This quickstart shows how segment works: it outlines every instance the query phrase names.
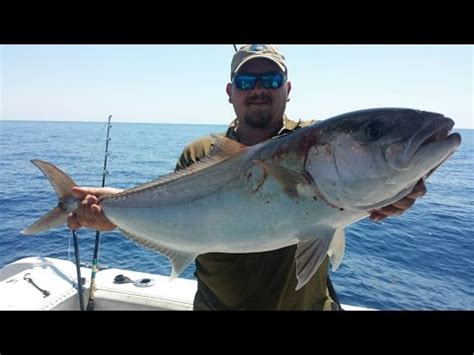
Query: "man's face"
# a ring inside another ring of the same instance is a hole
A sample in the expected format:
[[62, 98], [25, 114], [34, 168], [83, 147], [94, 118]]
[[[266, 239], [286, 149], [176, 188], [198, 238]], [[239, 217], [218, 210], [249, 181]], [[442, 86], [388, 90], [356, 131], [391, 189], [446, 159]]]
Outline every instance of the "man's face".
[[[264, 88], [258, 79], [256, 85], [253, 89], [243, 90], [238, 89], [234, 84], [228, 84], [226, 90], [233, 105], [238, 119], [245, 122], [248, 125], [255, 128], [263, 128], [282, 120], [286, 105], [287, 98], [291, 87], [290, 83], [286, 82], [279, 89]], [[248, 74], [261, 74], [271, 72], [282, 72], [277, 64], [269, 60], [258, 58], [245, 63], [239, 70], [237, 74], [245, 73]]]

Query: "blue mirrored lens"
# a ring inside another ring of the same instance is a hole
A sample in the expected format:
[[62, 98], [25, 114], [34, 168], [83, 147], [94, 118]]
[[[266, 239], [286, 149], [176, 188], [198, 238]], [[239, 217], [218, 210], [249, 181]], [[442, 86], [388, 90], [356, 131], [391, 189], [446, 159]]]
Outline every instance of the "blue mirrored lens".
[[261, 82], [263, 87], [266, 88], [276, 89], [281, 87], [284, 81], [284, 76], [280, 73], [275, 73], [273, 74], [264, 74], [260, 76]]
[[264, 88], [269, 89], [277, 89], [281, 87], [285, 81], [285, 78], [283, 74], [279, 72], [274, 73], [252, 74], [239, 74], [235, 75], [233, 82], [239, 90], [247, 90], [254, 89], [258, 79]]
[[237, 88], [241, 90], [246, 90], [253, 89], [256, 85], [257, 77], [253, 75], [239, 74], [234, 77], [234, 82]]

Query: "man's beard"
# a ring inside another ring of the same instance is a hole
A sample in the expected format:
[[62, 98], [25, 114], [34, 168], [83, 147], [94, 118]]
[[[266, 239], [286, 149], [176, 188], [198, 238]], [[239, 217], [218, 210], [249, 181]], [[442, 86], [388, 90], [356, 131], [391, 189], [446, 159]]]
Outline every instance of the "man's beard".
[[244, 115], [244, 119], [247, 124], [251, 127], [256, 128], [264, 128], [268, 126], [272, 121], [272, 113], [266, 110], [260, 110], [256, 111], [248, 112]]
[[248, 105], [255, 103], [266, 103], [265, 107], [260, 109], [254, 106], [248, 111], [245, 113], [244, 118], [245, 122], [251, 127], [256, 128], [264, 128], [268, 126], [272, 121], [272, 114], [270, 105], [271, 103], [271, 98], [265, 95], [256, 95], [249, 98], [247, 102]]

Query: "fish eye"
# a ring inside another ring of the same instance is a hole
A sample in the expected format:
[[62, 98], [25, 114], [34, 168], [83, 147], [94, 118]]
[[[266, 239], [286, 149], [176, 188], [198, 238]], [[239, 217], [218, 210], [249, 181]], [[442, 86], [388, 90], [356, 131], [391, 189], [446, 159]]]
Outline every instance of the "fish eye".
[[378, 125], [375, 123], [370, 123], [365, 126], [365, 130], [364, 133], [365, 137], [371, 140], [375, 140], [381, 137], [383, 133], [382, 128]]

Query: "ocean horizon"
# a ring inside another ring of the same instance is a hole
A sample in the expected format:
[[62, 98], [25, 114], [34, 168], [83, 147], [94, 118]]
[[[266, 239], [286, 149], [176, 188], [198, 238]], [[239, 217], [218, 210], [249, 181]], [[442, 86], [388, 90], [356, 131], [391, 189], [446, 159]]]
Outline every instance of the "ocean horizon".
[[[217, 123], [207, 122], [191, 123], [185, 122], [159, 122], [137, 121], [117, 121], [113, 120], [113, 124], [146, 124], [169, 125], [179, 125], [216, 126], [229, 126], [230, 122]], [[55, 123], [85, 123], [100, 124], [104, 124], [105, 120], [61, 120], [49, 119], [45, 120], [41, 119], [1, 119], [0, 117], [0, 122], [28, 122], [32, 123], [36, 122]], [[474, 130], [474, 128], [458, 127], [457, 126], [456, 130]]]

